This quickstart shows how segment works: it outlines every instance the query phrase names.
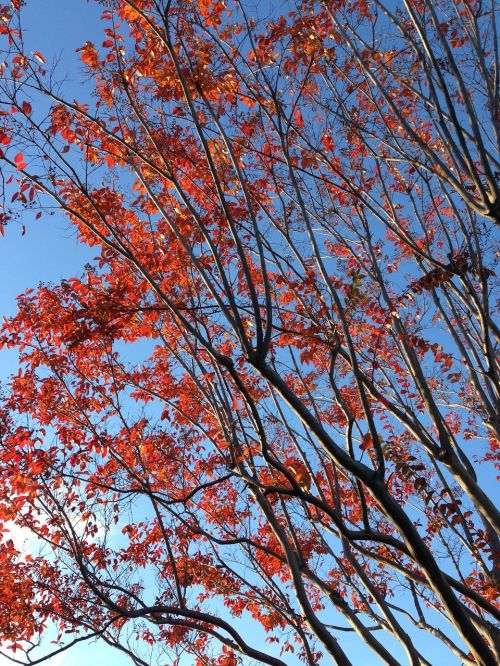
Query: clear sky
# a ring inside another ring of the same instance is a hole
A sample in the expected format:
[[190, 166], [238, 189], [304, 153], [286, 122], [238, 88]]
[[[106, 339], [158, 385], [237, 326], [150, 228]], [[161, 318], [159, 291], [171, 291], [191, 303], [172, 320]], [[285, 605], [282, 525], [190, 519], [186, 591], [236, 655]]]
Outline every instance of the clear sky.
[[[58, 281], [62, 278], [80, 272], [85, 263], [91, 259], [92, 253], [77, 242], [75, 231], [71, 229], [65, 217], [56, 213], [52, 216], [44, 216], [35, 222], [33, 213], [26, 211], [20, 221], [8, 224], [0, 244], [0, 314], [4, 316], [13, 313], [16, 308], [16, 296], [28, 288], [36, 286], [40, 281]], [[99, 18], [102, 8], [82, 0], [37, 0], [28, 2], [23, 11], [26, 39], [31, 49], [40, 51], [47, 57], [47, 67], [52, 59], [59, 60], [57, 68], [62, 78], [66, 75], [65, 89], [68, 95], [81, 98], [81, 86], [76, 83], [80, 64], [79, 58], [75, 50], [87, 39], [100, 38], [102, 33]], [[2, 378], [15, 368], [15, 358], [13, 354], [0, 351], [0, 371]], [[26, 230], [25, 236], [21, 236], [23, 223]]]

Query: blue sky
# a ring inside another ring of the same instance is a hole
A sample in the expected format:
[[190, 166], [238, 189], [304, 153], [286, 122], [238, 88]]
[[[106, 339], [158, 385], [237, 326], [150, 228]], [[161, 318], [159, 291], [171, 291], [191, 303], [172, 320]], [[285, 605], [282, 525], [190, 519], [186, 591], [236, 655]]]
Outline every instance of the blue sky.
[[[80, 272], [85, 263], [93, 257], [91, 251], [78, 243], [75, 233], [64, 216], [56, 213], [35, 221], [32, 211], [26, 211], [19, 223], [13, 222], [7, 226], [0, 244], [0, 312], [3, 316], [14, 313], [16, 306], [16, 296], [28, 288], [36, 286], [40, 281], [58, 281], [63, 277]], [[23, 11], [26, 40], [32, 50], [40, 50], [47, 58], [47, 66], [54, 60], [60, 59], [58, 67], [61, 77], [69, 75], [64, 85], [68, 95], [81, 96], [81, 85], [76, 84], [80, 63], [76, 50], [87, 39], [101, 37], [101, 27], [99, 23], [100, 8], [96, 4], [73, 0], [44, 0], [27, 3]], [[15, 368], [15, 358], [13, 353], [2, 351], [0, 358], [0, 371], [3, 378]], [[22, 237], [21, 227], [24, 223], [26, 232]]]

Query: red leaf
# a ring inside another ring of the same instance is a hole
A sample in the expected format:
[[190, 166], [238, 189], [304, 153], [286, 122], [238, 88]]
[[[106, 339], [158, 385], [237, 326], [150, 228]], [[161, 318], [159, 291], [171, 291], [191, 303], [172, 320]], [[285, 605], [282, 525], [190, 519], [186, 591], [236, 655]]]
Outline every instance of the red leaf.
[[42, 64], [44, 64], [46, 62], [45, 58], [41, 53], [37, 51], [33, 51], [33, 56]]
[[15, 155], [14, 160], [15, 163], [18, 170], [22, 170], [26, 168], [27, 164], [24, 160], [24, 157], [22, 152], [20, 152]]

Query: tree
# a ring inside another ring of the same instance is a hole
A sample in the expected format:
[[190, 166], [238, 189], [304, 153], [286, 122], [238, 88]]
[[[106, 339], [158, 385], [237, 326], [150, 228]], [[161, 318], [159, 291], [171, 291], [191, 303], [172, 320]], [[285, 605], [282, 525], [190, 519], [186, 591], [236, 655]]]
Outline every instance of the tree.
[[[388, 665], [401, 663], [393, 648], [395, 638], [413, 666], [430, 663], [427, 637], [439, 642], [458, 663], [498, 664], [498, 512], [491, 494], [491, 472], [499, 457], [499, 328], [495, 322], [495, 238], [499, 223], [499, 62], [494, 3], [471, 0], [359, 0], [303, 1], [252, 8], [236, 0], [119, 0], [102, 2], [105, 42], [83, 44], [79, 54], [95, 95], [85, 102], [68, 99], [42, 54], [24, 47], [19, 0], [2, 7], [1, 157], [4, 171], [4, 226], [22, 209], [60, 208], [98, 256], [83, 275], [21, 294], [18, 313], [3, 324], [2, 343], [19, 349], [20, 365], [3, 400], [0, 467], [2, 519], [32, 530], [41, 548], [23, 557], [5, 534], [1, 552], [1, 638], [34, 659], [44, 627], [57, 626], [57, 649], [98, 635], [140, 663], [183, 663], [184, 651], [195, 664], [289, 663], [292, 653], [306, 663], [356, 664], [356, 637]], [[265, 629], [270, 645], [249, 638], [242, 630], [250, 619]]]

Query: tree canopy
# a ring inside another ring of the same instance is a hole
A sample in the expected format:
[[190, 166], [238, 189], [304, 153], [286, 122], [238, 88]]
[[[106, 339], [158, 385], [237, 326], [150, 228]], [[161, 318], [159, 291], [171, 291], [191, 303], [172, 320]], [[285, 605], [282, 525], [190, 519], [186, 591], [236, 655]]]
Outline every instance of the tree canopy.
[[[357, 645], [367, 645], [381, 664], [432, 664], [435, 646], [453, 662], [491, 666], [498, 663], [498, 513], [492, 493], [500, 439], [499, 327], [496, 322], [500, 163], [499, 58], [494, 0], [300, 0], [251, 4], [237, 0], [92, 0], [103, 6], [103, 41], [80, 46], [81, 76], [94, 93], [77, 101], [65, 95], [64, 72], [24, 43], [21, 1], [0, 4], [0, 132], [3, 203], [0, 228], [9, 234], [22, 214], [38, 218], [57, 207], [97, 257], [79, 276], [31, 289], [18, 297], [18, 313], [4, 321], [0, 342], [19, 351], [19, 369], [4, 389], [0, 417], [0, 639], [14, 661], [36, 663], [79, 642], [100, 637], [141, 664], [309, 664], [357, 664]], [[23, 554], [9, 537], [13, 525], [32, 531], [35, 545]], [[57, 632], [55, 645], [39, 644], [48, 628]]]

